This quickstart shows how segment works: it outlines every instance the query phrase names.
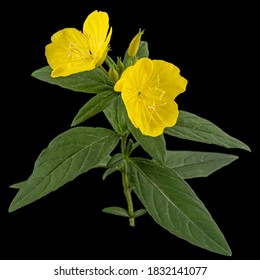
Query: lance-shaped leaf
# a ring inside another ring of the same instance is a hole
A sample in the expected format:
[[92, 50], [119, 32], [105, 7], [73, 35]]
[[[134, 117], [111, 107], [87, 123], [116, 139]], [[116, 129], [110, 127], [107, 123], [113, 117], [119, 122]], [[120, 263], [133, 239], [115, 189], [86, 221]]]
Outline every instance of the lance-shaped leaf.
[[106, 109], [109, 105], [113, 104], [113, 103], [118, 96], [118, 94], [112, 90], [108, 91], [105, 91], [101, 93], [96, 95], [89, 100], [79, 111], [73, 120], [71, 126], [75, 126], [80, 124], [97, 114]]
[[142, 147], [152, 158], [158, 162], [163, 163], [165, 162], [166, 158], [166, 143], [163, 134], [159, 136], [155, 137], [147, 136], [143, 135], [140, 131], [133, 126], [129, 119], [128, 120], [128, 126], [135, 139]]
[[32, 76], [42, 81], [62, 87], [74, 91], [87, 93], [96, 94], [100, 93], [104, 91], [113, 90], [113, 85], [106, 74], [100, 69], [96, 68], [90, 71], [81, 72], [79, 73], [64, 77], [60, 77], [52, 78], [51, 73], [52, 69], [48, 66], [45, 66], [33, 72]]
[[127, 210], [123, 208], [114, 206], [112, 207], [107, 207], [102, 210], [105, 213], [111, 214], [115, 215], [129, 218], [129, 215]]
[[[105, 168], [107, 167], [107, 163], [110, 161], [111, 157], [109, 154], [107, 157], [106, 157], [95, 166], [91, 168]], [[25, 185], [26, 187], [26, 179], [25, 181], [21, 181], [13, 184], [8, 187], [15, 189], [20, 189], [24, 187]]]
[[13, 184], [8, 187], [15, 189], [19, 189], [23, 187], [26, 183], [26, 179], [25, 181], [21, 181]]
[[105, 160], [118, 143], [120, 137], [113, 131], [105, 128], [75, 127], [59, 135], [50, 142], [47, 148], [42, 151], [35, 163], [32, 174], [20, 189], [10, 205], [9, 210], [10, 212], [18, 209], [37, 200], [54, 191], [83, 173], [96, 166]]
[[110, 123], [114, 130], [120, 134], [126, 131], [127, 129], [127, 125], [126, 121], [127, 117], [126, 115], [125, 108], [121, 97], [117, 92], [117, 97], [113, 103], [103, 111], [106, 117]]
[[158, 224], [176, 236], [204, 249], [217, 253], [225, 255], [231, 255], [231, 251], [222, 233], [210, 214], [198, 197], [188, 184], [173, 170], [150, 160], [138, 158], [129, 159], [129, 169], [128, 174], [129, 182], [131, 186], [148, 212]]
[[178, 119], [176, 125], [170, 128], [166, 128], [164, 132], [169, 135], [180, 138], [188, 140], [200, 142], [209, 144], [213, 144], [221, 146], [228, 148], [237, 148], [246, 150], [250, 152], [250, 148], [246, 144], [235, 138], [229, 135], [214, 124], [213, 123], [194, 114], [183, 111], [180, 110]]
[[171, 168], [175, 171], [184, 179], [189, 179], [199, 177], [206, 177], [223, 167], [229, 164], [239, 157], [234, 155], [229, 154], [209, 152], [191, 151], [167, 151], [166, 165]]

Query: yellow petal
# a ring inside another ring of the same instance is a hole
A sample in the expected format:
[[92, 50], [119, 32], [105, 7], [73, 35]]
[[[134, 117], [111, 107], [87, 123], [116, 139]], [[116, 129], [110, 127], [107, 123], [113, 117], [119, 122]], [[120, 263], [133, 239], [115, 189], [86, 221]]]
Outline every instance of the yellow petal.
[[53, 70], [51, 74], [52, 77], [65, 76], [93, 69], [101, 65], [105, 59], [109, 48], [109, 44], [112, 32], [112, 27], [108, 34], [109, 25], [108, 23], [109, 19], [107, 13], [95, 11], [88, 16], [83, 25], [83, 33], [74, 28], [66, 28], [54, 34], [51, 39], [52, 42], [46, 46], [45, 52], [48, 63]]
[[115, 84], [114, 89], [116, 91], [121, 91], [123, 90], [123, 86], [129, 83], [134, 85], [136, 89], [136, 91], [140, 91], [143, 89], [144, 85], [146, 85], [151, 74], [153, 66], [151, 60], [147, 58], [143, 58], [139, 60], [133, 66], [129, 66], [122, 74], [120, 80]]
[[98, 56], [102, 58], [104, 54], [104, 52], [107, 52], [107, 48], [111, 37], [112, 32], [112, 28], [111, 27], [109, 32], [109, 18], [107, 13], [106, 12], [102, 12], [94, 11], [88, 16], [83, 25], [83, 31], [84, 35], [88, 38], [89, 42], [88, 41], [90, 49], [93, 56]]
[[161, 135], [166, 127], [171, 127], [175, 125], [177, 121], [179, 113], [177, 103], [174, 101], [158, 106], [151, 104], [145, 104], [132, 101], [132, 105], [130, 100], [129, 105], [126, 107], [129, 118], [135, 127], [140, 129], [143, 135], [155, 137]]
[[169, 97], [175, 99], [178, 95], [186, 90], [187, 82], [187, 80], [180, 75], [180, 71], [178, 67], [171, 63], [166, 62], [162, 60], [153, 60], [154, 70], [151, 76], [151, 80], [150, 83], [154, 83], [159, 84], [160, 89], [166, 92]]
[[133, 66], [128, 67], [123, 73], [121, 77], [114, 86], [114, 91], [122, 91], [122, 98], [126, 108], [129, 118], [135, 127], [140, 129], [142, 134], [155, 137], [163, 133], [164, 129], [167, 127], [171, 127], [176, 124], [179, 113], [177, 104], [174, 100], [178, 94], [185, 91], [187, 83], [186, 79], [180, 76], [180, 72], [178, 68], [172, 64], [161, 60], [152, 60], [148, 58], [142, 58], [136, 62]]
[[45, 53], [48, 63], [53, 70], [52, 73], [52, 77], [63, 76], [67, 76], [76, 73], [88, 70], [92, 70], [95, 66], [91, 55], [89, 49], [88, 43], [85, 37], [81, 32], [74, 28], [66, 28], [60, 31], [59, 31], [52, 36], [51, 39], [52, 42], [46, 46]]

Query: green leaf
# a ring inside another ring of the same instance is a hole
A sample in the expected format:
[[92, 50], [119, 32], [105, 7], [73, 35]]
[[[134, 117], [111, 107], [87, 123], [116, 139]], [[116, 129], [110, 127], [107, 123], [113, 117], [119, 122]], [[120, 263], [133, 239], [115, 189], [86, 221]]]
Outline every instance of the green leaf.
[[[102, 210], [103, 212], [115, 215], [129, 218], [129, 214], [127, 210], [123, 208], [119, 207], [107, 207]], [[135, 211], [133, 217], [136, 218], [137, 218], [147, 213], [146, 209], [137, 209], [139, 210]]]
[[[111, 158], [111, 156], [109, 155], [106, 157], [100, 162], [95, 166], [92, 168], [106, 168], [107, 166], [107, 164]], [[26, 180], [10, 185], [9, 187], [15, 189], [20, 189], [25, 186], [26, 186]]]
[[107, 164], [107, 169], [104, 173], [102, 177], [103, 181], [104, 180], [111, 174], [117, 171], [120, 171], [122, 167], [125, 160], [125, 158], [122, 153], [118, 153], [112, 156]]
[[106, 74], [100, 69], [96, 68], [90, 71], [81, 72], [79, 73], [64, 77], [58, 77], [54, 78], [50, 77], [52, 69], [48, 66], [45, 66], [33, 72], [32, 76], [42, 81], [62, 87], [71, 90], [78, 92], [81, 92], [93, 94], [97, 94], [105, 91], [109, 91], [113, 90], [113, 85]]
[[81, 174], [99, 165], [113, 150], [119, 142], [119, 136], [111, 130], [103, 128], [77, 127], [69, 130], [59, 135], [50, 142], [47, 148], [42, 151], [35, 163], [33, 171], [31, 175], [17, 194], [13, 200], [9, 208], [9, 213], [35, 201], [56, 190], [68, 182], [74, 179]]
[[135, 139], [150, 156], [155, 160], [160, 163], [164, 163], [166, 159], [166, 145], [165, 141], [164, 136], [163, 134], [159, 136], [156, 137], [146, 136], [141, 133], [140, 130], [135, 128], [130, 121], [129, 119], [128, 121], [128, 126]]
[[79, 111], [73, 120], [71, 126], [75, 126], [80, 124], [82, 123], [91, 117], [97, 114], [105, 109], [110, 105], [113, 104], [113, 103], [118, 96], [119, 95], [112, 90], [109, 91], [105, 91], [101, 93], [96, 95], [89, 100]]
[[228, 154], [220, 153], [208, 152], [186, 151], [167, 151], [166, 165], [175, 171], [184, 179], [189, 179], [199, 177], [206, 177], [223, 167], [229, 164], [238, 158], [238, 156]]
[[115, 215], [129, 218], [129, 215], [127, 210], [123, 208], [119, 207], [109, 207], [105, 208], [102, 210], [103, 212]]
[[139, 59], [145, 57], [147, 57], [145, 58], [149, 57], [148, 43], [145, 41], [140, 41], [139, 49], [138, 50], [136, 55]]
[[117, 167], [111, 167], [113, 168], [108, 168], [104, 173], [102, 176], [102, 180], [104, 180], [110, 175], [115, 172], [121, 170]]
[[19, 189], [23, 187], [25, 185], [26, 181], [27, 180], [23, 181], [10, 185], [9, 187], [15, 189]]
[[221, 146], [228, 148], [237, 148], [246, 150], [250, 152], [250, 148], [245, 144], [239, 140], [229, 135], [222, 130], [213, 123], [194, 114], [183, 111], [180, 111], [179, 117], [176, 125], [170, 128], [165, 128], [165, 133], [169, 135], [183, 139], [205, 143], [209, 144], [213, 144]]
[[107, 164], [107, 167], [110, 168], [115, 168], [115, 167], [119, 169], [122, 167], [125, 160], [125, 158], [123, 154], [119, 153], [118, 153], [114, 155], [113, 155]]
[[125, 112], [125, 108], [121, 97], [119, 93], [118, 96], [112, 104], [103, 111], [107, 119], [110, 123], [114, 130], [120, 134], [124, 133], [127, 129], [126, 117]]
[[142, 208], [143, 209], [139, 209], [135, 211], [133, 217], [134, 215], [134, 219], [135, 218], [142, 216], [147, 213], [147, 210]]
[[130, 185], [141, 201], [148, 212], [158, 224], [173, 234], [197, 246], [216, 253], [231, 256], [231, 251], [222, 233], [206, 208], [188, 184], [173, 170], [150, 160], [138, 158], [129, 160], [129, 169], [128, 176]]
[[125, 152], [127, 156], [130, 156], [131, 154], [140, 144], [137, 142], [134, 143], [132, 139], [129, 139], [129, 140], [126, 147], [126, 152]]
[[107, 164], [111, 158], [110, 154], [109, 156], [108, 154], [104, 159], [97, 164], [94, 168], [106, 168], [107, 166]]

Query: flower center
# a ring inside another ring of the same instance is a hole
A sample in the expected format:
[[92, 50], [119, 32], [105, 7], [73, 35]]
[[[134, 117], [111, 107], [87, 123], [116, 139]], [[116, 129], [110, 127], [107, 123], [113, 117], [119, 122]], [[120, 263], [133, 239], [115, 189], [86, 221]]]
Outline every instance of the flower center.
[[88, 57], [85, 52], [83, 50], [78, 44], [71, 42], [70, 41], [67, 56], [69, 61], [74, 60], [80, 59], [82, 61], [91, 61], [92, 59], [92, 54], [90, 53]]

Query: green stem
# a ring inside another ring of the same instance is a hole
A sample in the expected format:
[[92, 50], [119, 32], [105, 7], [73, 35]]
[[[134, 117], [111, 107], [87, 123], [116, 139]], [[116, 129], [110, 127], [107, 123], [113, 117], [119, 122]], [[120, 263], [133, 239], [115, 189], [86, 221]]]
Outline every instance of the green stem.
[[107, 70], [106, 70], [102, 65], [98, 67], [107, 75], [109, 75]]
[[[134, 211], [132, 198], [131, 193], [131, 189], [129, 185], [127, 174], [127, 162], [125, 162], [121, 170], [122, 176], [122, 181], [124, 192], [125, 197], [127, 202], [129, 218], [129, 225], [133, 227], [135, 226]], [[122, 136], [121, 141], [121, 151], [123, 155], [127, 156], [126, 153], [126, 143], [128, 134], [124, 136]]]
[[110, 68], [112, 67], [116, 67], [116, 63], [114, 62], [112, 58], [107, 55], [105, 61], [104, 61], [106, 65]]
[[124, 167], [122, 169], [122, 178], [124, 190], [124, 194], [127, 202], [129, 218], [129, 222], [130, 226], [134, 227], [135, 226], [134, 211], [132, 198], [131, 194], [131, 190], [129, 186], [126, 170], [126, 164], [124, 164]]

